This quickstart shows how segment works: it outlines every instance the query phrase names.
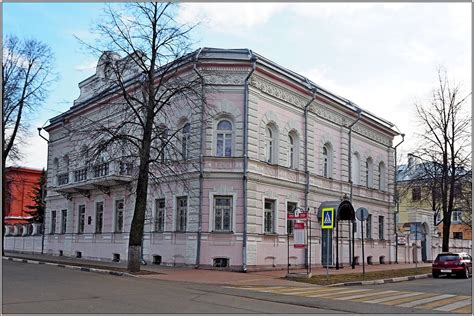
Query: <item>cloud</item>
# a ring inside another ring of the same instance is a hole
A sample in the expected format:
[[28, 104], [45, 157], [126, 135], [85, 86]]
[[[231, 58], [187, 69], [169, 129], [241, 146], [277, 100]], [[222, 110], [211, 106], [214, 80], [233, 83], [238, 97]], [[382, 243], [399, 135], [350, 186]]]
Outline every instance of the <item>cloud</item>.
[[80, 64], [75, 66], [74, 69], [77, 71], [87, 71], [95, 69], [97, 65], [97, 60], [93, 60], [95, 61], [84, 61], [84, 62]]
[[412, 62], [419, 63], [434, 63], [439, 62], [440, 58], [433, 49], [424, 44], [420, 41], [411, 41], [404, 47], [400, 49], [399, 54], [401, 56]]

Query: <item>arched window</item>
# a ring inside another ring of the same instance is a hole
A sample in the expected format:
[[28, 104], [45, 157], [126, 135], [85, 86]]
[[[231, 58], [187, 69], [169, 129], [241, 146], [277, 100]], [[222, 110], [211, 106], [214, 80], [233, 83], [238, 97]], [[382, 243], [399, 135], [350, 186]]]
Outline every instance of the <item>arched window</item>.
[[331, 144], [327, 143], [323, 146], [322, 153], [323, 172], [322, 175], [327, 178], [332, 178], [332, 154], [333, 156]]
[[182, 131], [181, 143], [182, 149], [182, 158], [185, 160], [189, 158], [189, 145], [190, 137], [191, 127], [189, 123], [187, 123], [183, 126]]
[[54, 172], [58, 172], [59, 165], [59, 161], [57, 157], [53, 159], [53, 168]]
[[372, 159], [369, 157], [366, 161], [366, 168], [365, 173], [366, 179], [366, 184], [367, 188], [369, 188], [373, 187], [373, 166]]
[[290, 168], [294, 168], [294, 164], [295, 146], [293, 137], [290, 133], [290, 135], [288, 135], [288, 167]]
[[63, 158], [65, 169], [66, 171], [69, 167], [69, 157], [68, 155], [64, 155]]
[[273, 154], [274, 148], [273, 150], [274, 144], [273, 133], [271, 127], [269, 126], [266, 127], [265, 136], [265, 161], [269, 163], [272, 163], [274, 159]]
[[353, 184], [358, 185], [360, 184], [360, 157], [358, 153], [356, 151], [352, 156], [352, 176], [351, 174]]
[[221, 157], [232, 157], [232, 148], [233, 128], [231, 122], [227, 120], [222, 120], [217, 124], [216, 149], [216, 156]]
[[378, 171], [378, 182], [379, 190], [384, 190], [385, 188], [385, 167], [384, 162], [380, 162], [379, 164]]

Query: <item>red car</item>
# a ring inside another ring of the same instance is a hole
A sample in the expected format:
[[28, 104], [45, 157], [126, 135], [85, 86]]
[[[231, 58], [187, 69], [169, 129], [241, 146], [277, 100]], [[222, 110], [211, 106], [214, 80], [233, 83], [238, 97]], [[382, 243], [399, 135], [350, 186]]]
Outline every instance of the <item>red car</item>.
[[432, 265], [432, 274], [433, 278], [438, 278], [442, 274], [448, 275], [453, 274], [467, 278], [472, 274], [472, 259], [470, 255], [466, 253], [453, 253], [450, 252], [446, 253], [439, 253]]

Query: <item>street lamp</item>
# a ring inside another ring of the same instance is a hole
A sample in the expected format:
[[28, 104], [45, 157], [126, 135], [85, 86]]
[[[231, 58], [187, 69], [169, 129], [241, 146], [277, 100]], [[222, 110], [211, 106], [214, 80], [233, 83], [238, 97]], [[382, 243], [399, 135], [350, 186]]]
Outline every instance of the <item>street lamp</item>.
[[[45, 213], [46, 207], [45, 207], [43, 215], [41, 229], [42, 236], [41, 245], [41, 254], [45, 253], [44, 252], [44, 247], [45, 227], [45, 223], [46, 215]], [[41, 204], [45, 206], [45, 194], [46, 190], [45, 186], [46, 182], [42, 184], [40, 189], [41, 193]], [[38, 135], [42, 138], [48, 143], [49, 143], [49, 140], [43, 136], [41, 134], [42, 127], [38, 127], [37, 129], [38, 131]]]
[[394, 166], [395, 170], [394, 181], [394, 195], [396, 206], [396, 212], [394, 218], [395, 240], [396, 238], [395, 245], [395, 251], [396, 249], [395, 256], [395, 263], [398, 264], [398, 237], [397, 220], [397, 216], [399, 213], [399, 197], [397, 176], [398, 172], [397, 159], [397, 147], [403, 143], [404, 141], [405, 134], [401, 133], [402, 140], [395, 146], [394, 147], [394, 151], [395, 161]]

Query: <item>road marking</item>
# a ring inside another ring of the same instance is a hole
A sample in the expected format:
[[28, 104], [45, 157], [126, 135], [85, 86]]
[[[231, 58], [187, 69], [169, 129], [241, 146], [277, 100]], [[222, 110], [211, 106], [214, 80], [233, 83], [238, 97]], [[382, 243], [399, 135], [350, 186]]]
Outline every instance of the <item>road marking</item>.
[[[322, 290], [311, 288], [300, 288], [302, 289], [292, 290], [288, 292], [279, 292], [276, 294], [294, 295], [304, 294], [307, 293], [311, 293], [315, 294], [324, 291]], [[335, 292], [334, 290], [333, 292]]]
[[468, 313], [472, 314], [472, 305], [469, 305], [467, 306], [450, 311], [453, 313]]
[[452, 310], [461, 308], [466, 306], [471, 305], [471, 299], [468, 299], [466, 300], [450, 304], [440, 307], [434, 309], [434, 310], [441, 311], [452, 311]]
[[[325, 293], [308, 296], [309, 297], [319, 297], [333, 296], [338, 295], [336, 296], [357, 292], [372, 291], [368, 289], [360, 289], [358, 290], [349, 290], [339, 291], [337, 294], [333, 293]], [[332, 297], [328, 297], [330, 298]]]
[[309, 297], [314, 294], [318, 294], [333, 293], [333, 294], [337, 293], [341, 291], [340, 288], [328, 288], [324, 289], [315, 289], [315, 290], [311, 292], [305, 293], [300, 294], [300, 295], [305, 297]]
[[443, 295], [439, 295], [418, 300], [402, 304], [400, 304], [397, 306], [404, 307], [414, 307], [420, 305], [438, 300], [439, 300], [455, 296], [456, 295], [448, 294], [441, 294]]
[[359, 294], [346, 297], [336, 298], [336, 300], [350, 300], [364, 297], [371, 296], [379, 294], [384, 294], [395, 293], [398, 291], [383, 291], [381, 292], [375, 292]]
[[415, 307], [417, 308], [430, 309], [432, 309], [452, 303], [470, 298], [466, 296], [455, 296], [450, 298], [444, 299], [426, 304], [419, 306]]
[[396, 305], [407, 302], [410, 302], [414, 300], [433, 296], [433, 293], [424, 293], [420, 294], [416, 294], [410, 297], [398, 299], [393, 300], [384, 302], [381, 304], [388, 305]]
[[402, 293], [406, 293], [404, 294], [397, 295], [386, 297], [380, 298], [372, 300], [363, 300], [362, 302], [366, 303], [375, 304], [381, 303], [385, 302], [399, 299], [409, 297], [416, 295], [424, 294], [425, 293], [415, 292], [399, 292]]

